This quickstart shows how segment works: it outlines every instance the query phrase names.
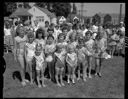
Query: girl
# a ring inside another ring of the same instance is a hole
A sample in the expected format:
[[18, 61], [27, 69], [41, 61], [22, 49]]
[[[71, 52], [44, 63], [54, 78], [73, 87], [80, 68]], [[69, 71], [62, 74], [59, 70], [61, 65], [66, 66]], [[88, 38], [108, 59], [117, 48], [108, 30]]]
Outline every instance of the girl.
[[46, 60], [49, 71], [50, 80], [54, 80], [54, 54], [53, 56], [55, 49], [56, 51], [56, 46], [54, 42], [54, 37], [51, 35], [50, 34], [47, 38], [47, 40], [45, 48], [45, 52]]
[[[107, 42], [105, 38], [103, 37], [103, 33], [102, 32], [98, 32], [98, 34], [95, 41], [95, 48], [94, 46], [95, 52], [95, 63], [96, 67], [95, 65], [95, 71], [96, 71], [95, 75], [99, 75], [97, 76], [101, 77], [101, 69], [102, 59], [105, 58], [107, 59], [110, 58], [110, 55], [107, 54], [105, 50], [106, 50], [107, 46]], [[99, 67], [98, 71], [97, 68], [97, 67]]]
[[45, 47], [45, 42], [46, 44], [45, 39], [45, 33], [43, 29], [42, 28], [38, 28], [40, 29], [37, 29], [36, 33], [36, 37], [35, 42], [38, 43], [42, 44], [43, 50]]
[[10, 47], [12, 52], [13, 50], [13, 38], [11, 33], [12, 31], [11, 32], [11, 27], [9, 23], [7, 23], [5, 24], [4, 33], [4, 42], [6, 46], [7, 54], [9, 50]]
[[82, 68], [83, 72], [82, 70], [83, 74], [82, 72], [83, 76], [82, 74], [83, 77], [83, 80], [86, 81], [87, 73], [86, 74], [87, 68], [87, 58], [86, 54], [85, 54], [87, 50], [85, 49], [84, 44], [85, 46], [84, 42], [84, 38], [83, 37], [79, 37], [78, 40], [77, 52], [78, 60], [78, 79], [77, 80], [81, 79], [80, 78], [80, 68], [82, 64]]
[[[66, 49], [67, 43], [63, 40], [65, 40], [65, 34], [61, 33], [62, 34], [59, 34], [58, 38], [58, 42], [56, 48], [57, 51], [55, 53], [55, 78], [57, 82], [57, 85], [59, 86], [63, 85], [61, 86], [64, 86], [63, 79], [62, 75], [63, 75], [65, 68], [65, 59]], [[58, 80], [58, 76], [60, 75], [61, 85], [60, 84]]]
[[116, 33], [116, 31], [113, 31], [113, 33], [110, 37], [109, 48], [110, 46], [110, 53], [109, 53], [112, 57], [113, 58], [115, 50], [116, 50], [117, 41], [119, 40], [119, 37]]
[[68, 46], [68, 51], [66, 56], [66, 60], [68, 69], [68, 83], [70, 83], [70, 77], [72, 79], [72, 83], [75, 83], [75, 71], [77, 64], [77, 55], [74, 50], [75, 50], [73, 46], [71, 45]]
[[45, 59], [44, 61], [45, 57], [44, 52], [42, 50], [42, 46], [39, 42], [37, 45], [36, 43], [36, 49], [34, 57], [36, 61], [36, 66], [37, 78], [36, 76], [37, 79], [38, 87], [41, 88], [40, 77], [40, 73], [41, 71], [42, 83], [43, 87], [47, 87], [46, 86], [44, 83], [44, 76], [45, 68], [46, 64], [45, 66]]
[[27, 65], [28, 69], [29, 67], [30, 80], [30, 84], [33, 84], [32, 71], [32, 61], [34, 54], [36, 43], [34, 41], [34, 33], [31, 31], [30, 30], [27, 36], [28, 36], [28, 41], [25, 45], [24, 50], [25, 48], [25, 57]]
[[27, 40], [27, 36], [25, 35], [24, 34], [23, 27], [18, 27], [16, 30], [17, 35], [14, 39], [14, 57], [15, 61], [17, 61], [17, 59], [20, 64], [21, 68], [20, 73], [21, 71], [21, 75], [22, 81], [21, 83], [24, 87], [26, 85], [25, 78], [25, 63], [24, 59], [25, 61], [24, 52], [24, 45], [25, 45]]
[[86, 32], [85, 41], [85, 46], [87, 49], [87, 54], [86, 52], [88, 65], [89, 72], [88, 75], [89, 73], [89, 78], [93, 78], [91, 76], [91, 71], [92, 63], [91, 65], [92, 61], [92, 56], [94, 52], [93, 49], [94, 41], [95, 40], [91, 39], [91, 34], [93, 34], [89, 31]]
[[[55, 53], [54, 52], [55, 56], [55, 78], [58, 86], [61, 87], [61, 85], [64, 86], [63, 79], [63, 75], [62, 77], [65, 67], [65, 57], [66, 51], [64, 50], [63, 49], [61, 46], [56, 46], [57, 49]], [[59, 81], [59, 77], [60, 79], [60, 84]]]

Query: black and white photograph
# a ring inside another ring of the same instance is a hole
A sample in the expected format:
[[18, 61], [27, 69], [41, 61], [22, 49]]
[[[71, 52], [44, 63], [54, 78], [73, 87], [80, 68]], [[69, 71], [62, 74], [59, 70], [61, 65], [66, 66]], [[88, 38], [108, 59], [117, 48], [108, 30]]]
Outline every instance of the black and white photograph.
[[122, 98], [124, 99], [125, 95], [125, 49], [128, 45], [128, 38], [125, 34], [125, 2], [115, 3], [108, 3], [100, 2], [102, 3], [74, 2], [38, 2], [4, 2], [3, 28], [3, 55], [2, 59], [3, 63], [2, 65], [3, 85], [3, 98]]

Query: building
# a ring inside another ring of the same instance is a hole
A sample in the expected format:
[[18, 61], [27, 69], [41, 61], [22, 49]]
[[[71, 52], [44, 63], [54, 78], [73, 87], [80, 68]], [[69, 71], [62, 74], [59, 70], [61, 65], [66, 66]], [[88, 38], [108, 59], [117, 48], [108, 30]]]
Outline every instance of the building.
[[31, 15], [32, 14], [31, 22], [34, 27], [35, 24], [34, 23], [35, 21], [38, 22], [38, 23], [40, 26], [44, 26], [45, 25], [45, 21], [49, 21], [49, 23], [53, 23], [56, 24], [56, 20], [57, 20], [55, 15], [56, 14], [52, 13], [46, 9], [44, 8], [39, 7], [35, 5], [31, 7], [28, 11]]
[[[115, 24], [119, 24], [119, 14], [117, 13], [111, 13], [109, 14], [112, 18], [112, 23]], [[104, 19], [104, 18], [107, 13], [98, 13], [99, 16], [100, 14], [101, 20], [101, 25], [103, 23]], [[122, 14], [121, 21], [124, 21], [125, 14]]]

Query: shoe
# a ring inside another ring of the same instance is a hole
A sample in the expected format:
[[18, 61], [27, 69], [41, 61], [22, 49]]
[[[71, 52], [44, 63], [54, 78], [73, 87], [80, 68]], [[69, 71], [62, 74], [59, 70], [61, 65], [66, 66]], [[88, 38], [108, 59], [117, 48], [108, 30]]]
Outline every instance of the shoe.
[[60, 83], [59, 85], [58, 83], [57, 86], [61, 87]]
[[98, 72], [98, 76], [101, 77], [102, 77], [100, 72], [99, 74]]
[[20, 83], [24, 86], [26, 86], [26, 85], [25, 81], [23, 81]]
[[95, 77], [96, 76], [99, 74], [95, 73]]
[[41, 85], [38, 85], [38, 88], [41, 88]]
[[29, 80], [25, 79], [23, 80], [28, 83], [29, 83]]
[[89, 78], [92, 78], [91, 74], [90, 76], [89, 74]]
[[67, 83], [69, 84], [70, 83], [69, 79]]
[[44, 84], [41, 86], [46, 87], [46, 85]]
[[60, 84], [63, 86], [65, 86], [65, 84], [63, 83]]
[[77, 80], [80, 80], [80, 78], [77, 78]]
[[73, 85], [75, 82], [73, 79], [72, 81]]

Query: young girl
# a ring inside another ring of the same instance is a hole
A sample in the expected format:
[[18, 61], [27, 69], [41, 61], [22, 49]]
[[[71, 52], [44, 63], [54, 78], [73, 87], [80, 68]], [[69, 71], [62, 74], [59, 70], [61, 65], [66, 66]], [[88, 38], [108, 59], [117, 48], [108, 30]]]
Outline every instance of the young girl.
[[42, 82], [43, 87], [47, 87], [46, 86], [44, 83], [44, 74], [46, 66], [45, 63], [45, 59], [44, 61], [45, 57], [44, 52], [42, 50], [43, 47], [42, 46], [40, 43], [38, 43], [36, 44], [36, 48], [35, 52], [34, 57], [36, 61], [36, 68], [37, 78], [36, 76], [37, 79], [38, 87], [41, 88], [40, 77], [40, 73], [41, 71], [41, 75], [42, 79], [41, 78]]
[[[61, 85], [64, 86], [63, 79], [63, 75], [62, 77], [65, 67], [65, 57], [66, 51], [64, 50], [63, 49], [61, 46], [56, 46], [57, 50], [54, 54], [55, 54], [55, 78], [58, 86], [61, 87]], [[60, 84], [59, 81], [59, 77], [60, 79]]]
[[47, 38], [45, 49], [45, 52], [46, 60], [49, 71], [50, 80], [54, 80], [54, 51], [56, 50], [56, 46], [54, 41], [54, 37], [51, 35], [50, 34]]
[[42, 44], [43, 50], [45, 47], [45, 42], [46, 44], [45, 39], [45, 33], [43, 29], [42, 28], [38, 28], [40, 29], [37, 29], [36, 33], [36, 37], [35, 42], [38, 43]]
[[32, 61], [34, 54], [36, 43], [34, 41], [34, 35], [32, 31], [30, 31], [27, 36], [28, 36], [28, 42], [26, 44], [24, 50], [25, 48], [25, 57], [27, 65], [28, 70], [29, 68], [30, 80], [30, 84], [33, 84], [32, 71]]
[[[100, 32], [99, 31], [95, 41], [95, 48], [94, 46], [95, 52], [95, 63], [96, 67], [95, 65], [95, 71], [96, 71], [95, 75], [99, 75], [97, 76], [101, 77], [101, 68], [102, 60], [103, 58], [107, 59], [110, 58], [110, 55], [107, 54], [105, 50], [106, 50], [107, 46], [107, 42], [105, 38], [103, 37], [103, 33]], [[99, 67], [98, 71], [97, 68], [97, 67]]]
[[[62, 34], [59, 34], [58, 38], [58, 42], [56, 48], [57, 46], [56, 50], [57, 50], [55, 53], [55, 78], [57, 82], [57, 85], [59, 86], [63, 85], [62, 86], [64, 85], [63, 80], [63, 72], [65, 75], [65, 59], [66, 49], [67, 43], [63, 40], [65, 40], [65, 34], [61, 33]], [[60, 75], [61, 85], [60, 84], [58, 80], [58, 76]]]
[[82, 69], [83, 71], [82, 72], [83, 80], [86, 81], [87, 73], [86, 74], [87, 70], [87, 58], [86, 54], [85, 54], [87, 50], [84, 46], [85, 45], [84, 42], [84, 38], [83, 37], [79, 37], [78, 40], [77, 52], [78, 60], [78, 76], [77, 80], [81, 79], [80, 78], [80, 68], [82, 64]]
[[17, 59], [20, 64], [21, 68], [20, 73], [21, 71], [22, 85], [25, 86], [26, 85], [25, 78], [25, 63], [24, 58], [25, 60], [24, 53], [24, 45], [25, 45], [27, 40], [27, 36], [25, 35], [24, 34], [23, 27], [18, 27], [16, 30], [17, 35], [14, 39], [14, 55], [15, 61], [17, 61]]
[[95, 40], [91, 39], [91, 34], [93, 34], [89, 31], [86, 32], [85, 41], [85, 46], [87, 49], [88, 50], [86, 54], [87, 55], [87, 59], [89, 72], [88, 75], [89, 73], [89, 78], [93, 78], [91, 76], [91, 71], [92, 63], [91, 65], [92, 61], [92, 56], [94, 52], [93, 49], [94, 41]]
[[74, 46], [70, 45], [68, 45], [68, 51], [66, 56], [66, 60], [68, 69], [68, 83], [70, 83], [70, 77], [72, 79], [72, 83], [75, 83], [75, 71], [77, 64], [77, 54], [75, 52]]

